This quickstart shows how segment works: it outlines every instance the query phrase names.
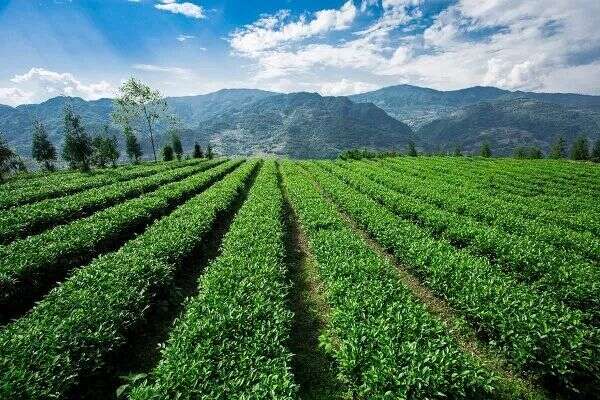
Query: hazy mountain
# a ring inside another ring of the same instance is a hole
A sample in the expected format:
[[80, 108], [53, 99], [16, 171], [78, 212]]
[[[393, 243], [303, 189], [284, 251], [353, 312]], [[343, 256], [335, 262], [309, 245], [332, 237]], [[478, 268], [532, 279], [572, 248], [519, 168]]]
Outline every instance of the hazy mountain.
[[[227, 89], [204, 95], [167, 98], [170, 108], [181, 118], [184, 128], [182, 133], [184, 144], [189, 149], [196, 139], [204, 145], [211, 142], [218, 151], [229, 154], [269, 153], [302, 157], [330, 157], [345, 149], [356, 147], [365, 147], [384, 150], [403, 149], [409, 137], [421, 147], [431, 150], [453, 148], [458, 144], [466, 151], [476, 151], [484, 140], [490, 141], [495, 154], [511, 154], [515, 146], [531, 144], [547, 149], [556, 134], [563, 134], [570, 142], [576, 135], [585, 134], [592, 140], [600, 135], [600, 96], [522, 92], [513, 92], [491, 87], [475, 87], [452, 91], [440, 91], [408, 85], [399, 85], [348, 97], [325, 97], [309, 93], [282, 94], [252, 89]], [[109, 121], [113, 102], [109, 99], [90, 101], [68, 97], [56, 97], [42, 103], [12, 107], [0, 105], [0, 131], [6, 135], [10, 145], [25, 157], [29, 156], [33, 121], [38, 118], [47, 125], [52, 140], [59, 148], [62, 144], [62, 111], [68, 103], [81, 115], [89, 132], [93, 134]], [[146, 140], [142, 140], [147, 157], [151, 153]]]
[[278, 93], [252, 89], [224, 89], [216, 92], [203, 95], [179, 97], [172, 97], [168, 98], [168, 103], [170, 107], [182, 120], [187, 125], [196, 125], [200, 122], [220, 115], [226, 112], [237, 109], [257, 101], [277, 94]]
[[[99, 131], [105, 123], [111, 123], [112, 99], [102, 99], [91, 101], [86, 101], [77, 97], [58, 96], [39, 104], [30, 104], [13, 107], [0, 105], [0, 132], [4, 133], [11, 146], [15, 148], [21, 155], [26, 156], [30, 155], [30, 146], [32, 138], [32, 127], [36, 118], [42, 121], [47, 127], [51, 140], [59, 147], [62, 143], [63, 136], [62, 127], [62, 117], [64, 108], [69, 105], [81, 116], [88, 131], [92, 134]], [[196, 126], [207, 119], [228, 111], [251, 103], [255, 101], [276, 94], [271, 92], [249, 89], [225, 89], [210, 94], [193, 96], [166, 98], [171, 110], [179, 116], [186, 127]], [[151, 149], [146, 148], [146, 154]]]
[[483, 141], [488, 141], [496, 154], [511, 154], [515, 147], [525, 145], [536, 145], [547, 151], [553, 139], [558, 135], [564, 136], [569, 144], [577, 135], [586, 134], [591, 140], [600, 139], [600, 113], [587, 109], [576, 109], [557, 104], [546, 103], [527, 98], [517, 98], [482, 102], [467, 106], [449, 115], [426, 124], [419, 129], [418, 136], [432, 148], [451, 149], [459, 144], [467, 152], [476, 152]]
[[519, 91], [513, 92], [492, 87], [474, 87], [451, 91], [441, 91], [409, 85], [400, 85], [383, 88], [375, 91], [355, 95], [349, 98], [356, 102], [372, 102], [392, 116], [414, 128], [418, 128], [436, 119], [445, 117], [467, 106], [486, 101], [519, 99], [528, 98], [542, 102], [555, 104], [570, 108], [586, 109], [600, 112], [600, 96], [593, 96], [573, 94], [563, 94], [524, 92]]
[[[267, 153], [304, 157], [333, 157], [341, 150], [357, 147], [365, 147], [384, 150], [405, 147], [408, 136], [412, 134], [411, 129], [372, 104], [356, 104], [344, 97], [325, 97], [308, 93], [282, 94], [250, 89], [223, 90], [205, 95], [170, 98], [166, 99], [172, 111], [181, 117], [185, 128], [182, 133], [184, 145], [190, 148], [196, 140], [205, 145], [210, 141], [217, 151], [226, 154], [244, 154]], [[30, 154], [33, 121], [38, 118], [47, 125], [52, 141], [59, 147], [62, 143], [62, 111], [66, 105], [71, 105], [77, 113], [81, 115], [88, 131], [95, 134], [109, 120], [113, 102], [109, 99], [86, 101], [79, 98], [57, 97], [40, 104], [25, 105], [14, 108], [6, 106], [0, 107], [0, 131], [4, 132], [10, 144], [26, 157]], [[146, 156], [151, 153], [148, 146], [144, 140]]]
[[294, 93], [270, 96], [237, 110], [231, 110], [204, 122], [194, 130], [187, 133], [184, 138], [191, 141], [191, 136], [200, 137], [202, 142], [210, 141], [219, 152], [226, 154], [273, 154], [313, 158], [334, 157], [344, 149], [357, 148], [365, 148], [385, 150], [405, 148], [408, 140], [413, 138], [411, 128], [388, 115], [381, 109], [370, 103], [360, 104], [353, 103], [347, 97], [324, 97], [314, 93]]

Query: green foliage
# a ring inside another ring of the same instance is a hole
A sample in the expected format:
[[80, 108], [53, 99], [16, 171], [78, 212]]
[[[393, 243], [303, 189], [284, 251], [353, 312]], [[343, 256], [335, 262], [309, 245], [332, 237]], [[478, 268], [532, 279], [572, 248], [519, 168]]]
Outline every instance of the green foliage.
[[118, 141], [116, 135], [112, 134], [108, 139], [107, 137], [105, 144], [106, 150], [106, 154], [109, 161], [114, 169], [117, 165], [117, 161], [120, 157], [120, 153], [118, 147]]
[[349, 160], [372, 159], [390, 157], [396, 157], [401, 155], [396, 152], [385, 152], [375, 151], [364, 149], [351, 149], [342, 152], [337, 157], [343, 160]]
[[36, 233], [53, 226], [73, 220], [118, 203], [126, 199], [141, 195], [160, 187], [160, 185], [181, 179], [204, 169], [211, 164], [202, 164], [166, 171], [152, 176], [123, 181], [118, 181], [109, 185], [97, 187], [68, 196], [46, 200], [13, 208], [9, 210], [0, 211], [0, 243], [7, 243], [15, 239]]
[[109, 172], [103, 171], [96, 171], [92, 173], [85, 173], [66, 171], [62, 171], [49, 175], [42, 176], [37, 179], [33, 178], [16, 182], [11, 182], [0, 187], [0, 210], [20, 205], [28, 204], [47, 199], [69, 195], [89, 189], [113, 183], [151, 175], [155, 173], [192, 164], [166, 163], [168, 164], [151, 164], [132, 167], [121, 167]]
[[[205, 164], [189, 177], [179, 176], [175, 182], [168, 183], [141, 197], [129, 200], [68, 224], [61, 225], [37, 235], [33, 235], [0, 248], [0, 306], [16, 304], [22, 296], [31, 296], [37, 287], [43, 287], [58, 271], [65, 272], [86, 260], [90, 260], [104, 249], [127, 237], [141, 227], [166, 214], [171, 208], [214, 183], [239, 165], [240, 161], [233, 161], [220, 165], [220, 161]], [[219, 165], [205, 172], [201, 171]]]
[[516, 148], [513, 154], [514, 158], [523, 159], [543, 159], [543, 153], [540, 148], [535, 146], [531, 147], [520, 146]]
[[201, 146], [196, 142], [194, 145], [193, 158], [203, 158], [204, 156]]
[[211, 144], [207, 145], [206, 154], [206, 158], [210, 160], [214, 158], [214, 155], [213, 150]]
[[113, 167], [116, 167], [116, 163], [119, 157], [118, 145], [116, 135], [109, 135], [108, 128], [106, 124], [103, 128], [103, 133], [93, 138], [92, 143], [93, 150], [92, 157], [92, 164], [101, 168], [105, 167], [107, 163], [111, 163]]
[[588, 160], [590, 156], [589, 149], [589, 143], [587, 137], [583, 136], [578, 136], [572, 145], [571, 149], [570, 156], [572, 160], [577, 160], [581, 161]]
[[407, 145], [407, 155], [413, 157], [419, 156], [418, 155], [418, 153], [416, 149], [415, 144], [413, 141], [409, 141]]
[[[357, 190], [366, 194], [399, 216], [416, 222], [433, 236], [437, 237], [442, 235], [453, 243], [468, 248], [472, 253], [489, 259], [511, 273], [515, 278], [528, 284], [533, 284], [556, 299], [584, 312], [590, 320], [600, 319], [600, 272], [593, 264], [575, 256], [571, 251], [567, 251], [523, 235], [515, 235], [504, 231], [500, 225], [482, 223], [464, 213], [453, 212], [445, 209], [450, 201], [441, 202], [443, 198], [453, 198], [452, 193], [457, 190], [441, 182], [432, 182], [432, 190], [425, 189], [419, 194], [405, 193], [413, 183], [405, 182], [399, 185], [385, 168], [373, 169], [366, 166], [344, 165], [346, 169], [336, 165], [323, 164], [323, 167]], [[470, 203], [487, 211], [484, 196], [478, 195], [469, 199]], [[509, 215], [518, 213], [499, 205], [495, 206]], [[435, 196], [441, 193], [449, 193], [442, 196]]]
[[173, 151], [176, 156], [177, 160], [181, 160], [182, 155], [183, 153], [183, 149], [181, 140], [180, 136], [176, 133], [174, 132], [171, 137]]
[[53, 398], [65, 398], [72, 394], [82, 379], [106, 368], [108, 363], [148, 316], [158, 293], [172, 290], [177, 270], [182, 267], [182, 262], [188, 257], [205, 241], [218, 218], [230, 209], [248, 182], [258, 162], [247, 162], [227, 177], [149, 227], [143, 234], [128, 242], [116, 252], [98, 258], [88, 265], [80, 269], [38, 303], [30, 313], [5, 327], [0, 334], [0, 398], [46, 399]]
[[75, 114], [71, 108], [67, 107], [64, 111], [64, 116], [63, 120], [64, 124], [64, 143], [62, 151], [62, 158], [69, 163], [70, 169], [78, 169], [82, 171], [89, 171], [90, 167], [91, 158], [93, 151], [92, 143], [90, 138], [86, 133], [81, 121], [80, 116]]
[[457, 145], [454, 147], [453, 156], [458, 157], [459, 157], [463, 156], [462, 151], [462, 149], [460, 145]]
[[[333, 382], [348, 399], [528, 398], [506, 390], [519, 376], [534, 384], [552, 382], [547, 391], [568, 398], [593, 398], [600, 381], [600, 269], [600, 216], [598, 209], [600, 171], [596, 165], [555, 160], [484, 159], [477, 157], [382, 157], [382, 153], [351, 151], [340, 161], [282, 162], [280, 178], [274, 161], [266, 161], [249, 188], [260, 161], [199, 160], [120, 167], [91, 173], [63, 171], [10, 180], [0, 186], [0, 316], [12, 306], [40, 299], [30, 312], [0, 329], [0, 399], [65, 399], [103, 372], [119, 368], [121, 350], [135, 346], [139, 332], [179, 284], [180, 273], [216, 233], [222, 219], [250, 191], [224, 238], [218, 257], [201, 273], [198, 294], [186, 301], [162, 348], [162, 357], [148, 374], [133, 372], [118, 390], [120, 398], [145, 399], [298, 398], [289, 341], [291, 326], [289, 272], [284, 260], [282, 212], [285, 191], [300, 227], [302, 245], [311, 261], [311, 283], [321, 298], [323, 324], [319, 326], [318, 345], [336, 367]], [[375, 240], [388, 254], [372, 249]], [[57, 284], [47, 295], [45, 288]]]
[[332, 206], [319, 194], [314, 185], [296, 166], [284, 162], [283, 175], [291, 203], [308, 238], [309, 246], [316, 260], [319, 277], [323, 283], [331, 310], [329, 322], [320, 338], [320, 344], [335, 359], [340, 371], [340, 378], [348, 392], [346, 398], [384, 399], [392, 393], [394, 398], [441, 398], [490, 397], [486, 394], [495, 386], [495, 378], [459, 349], [440, 322], [429, 314], [425, 308], [400, 281], [393, 266], [387, 260], [370, 249], [364, 241], [346, 225]]
[[597, 355], [597, 333], [586, 324], [581, 313], [568, 308], [547, 294], [532, 291], [530, 287], [519, 283], [492, 265], [487, 260], [457, 249], [445, 238], [435, 239], [424, 229], [412, 221], [398, 217], [374, 200], [349, 187], [329, 174], [318, 172], [317, 177], [319, 183], [333, 198], [339, 206], [385, 248], [393, 254], [436, 293], [446, 299], [454, 309], [474, 324], [474, 328], [489, 340], [489, 345], [502, 352], [512, 365], [525, 373], [538, 374], [553, 379], [565, 389], [573, 389], [580, 379], [588, 379], [597, 383], [599, 378], [597, 367], [592, 361]]
[[174, 154], [173, 147], [169, 144], [168, 144], [164, 146], [162, 152], [162, 157], [164, 161], [172, 161], [174, 158]]
[[566, 156], [566, 142], [563, 136], [558, 136], [554, 141], [551, 146], [550, 152], [548, 156], [549, 158], [554, 159], [558, 159], [565, 158]]
[[0, 182], [4, 181], [5, 178], [8, 173], [19, 170], [19, 159], [17, 155], [10, 149], [2, 133], [0, 133]]
[[490, 144], [487, 142], [483, 142], [480, 148], [479, 155], [482, 157], [488, 158], [492, 156], [492, 153]]
[[32, 158], [41, 163], [43, 163], [44, 168], [48, 171], [54, 170], [54, 166], [52, 162], [57, 159], [57, 153], [55, 148], [49, 139], [45, 126], [41, 122], [37, 121], [34, 124], [34, 129], [32, 143]]
[[600, 163], [600, 139], [599, 139], [595, 141], [591, 154], [591, 159], [593, 162]]
[[161, 362], [153, 373], [154, 381], [132, 390], [131, 399], [161, 399], [172, 398], [185, 399], [208, 398], [212, 399], [245, 398], [295, 399], [297, 390], [291, 371], [291, 353], [286, 349], [293, 315], [287, 308], [288, 293], [287, 273], [284, 258], [282, 215], [283, 199], [277, 180], [275, 161], [267, 161], [259, 173], [246, 201], [238, 212], [221, 245], [221, 255], [210, 264], [199, 282], [201, 295], [195, 297], [187, 303], [185, 312], [174, 328], [162, 353]]
[[130, 162], [138, 163], [143, 154], [141, 147], [137, 138], [133, 132], [132, 128], [128, 124], [124, 129], [126, 152]]

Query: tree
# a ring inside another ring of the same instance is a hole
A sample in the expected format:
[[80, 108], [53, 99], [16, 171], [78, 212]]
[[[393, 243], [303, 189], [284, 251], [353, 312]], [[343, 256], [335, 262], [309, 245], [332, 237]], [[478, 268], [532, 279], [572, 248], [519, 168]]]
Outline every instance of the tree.
[[409, 141], [407, 145], [408, 153], [409, 156], [413, 156], [414, 157], [418, 156], [418, 153], [416, 149], [415, 145], [413, 141]]
[[113, 168], [117, 166], [117, 161], [120, 157], [120, 153], [118, 149], [118, 141], [117, 136], [114, 134], [107, 138], [106, 147], [107, 145], [107, 155], [108, 161], [109, 159], [111, 163]]
[[592, 150], [591, 156], [591, 160], [596, 163], [600, 163], [600, 137], [595, 143]]
[[526, 147], [518, 146], [520, 147], [515, 148], [515, 149], [513, 154], [514, 158], [523, 159], [527, 158], [527, 151]]
[[571, 159], [576, 160], [588, 160], [590, 155], [589, 154], [589, 145], [587, 137], [583, 136], [578, 136], [572, 146], [571, 151]]
[[535, 146], [530, 147], [520, 146], [515, 149], [514, 154], [514, 158], [527, 159], [539, 159], [543, 158], [543, 152], [539, 147]]
[[207, 145], [206, 155], [207, 159], [211, 160], [212, 159], [214, 158], [214, 154], [212, 148], [209, 143], [208, 147]]
[[172, 147], [177, 159], [177, 160], [181, 160], [182, 154], [183, 154], [183, 150], [181, 140], [178, 134], [173, 132], [172, 137]]
[[100, 168], [104, 168], [108, 160], [106, 153], [105, 146], [105, 138], [101, 136], [95, 136], [92, 140], [92, 146], [93, 150], [91, 159], [91, 163], [95, 166]]
[[558, 136], [555, 140], [551, 146], [551, 148], [548, 157], [552, 159], [556, 159], [565, 158], [566, 156], [566, 142], [563, 136]]
[[528, 155], [529, 158], [534, 159], [542, 159], [545, 157], [541, 148], [536, 146], [532, 146], [534, 147], [529, 148]]
[[71, 108], [67, 107], [64, 112], [64, 119], [63, 117], [65, 138], [62, 153], [63, 159], [67, 161], [71, 169], [79, 169], [83, 171], [89, 171], [91, 158], [93, 151], [92, 143], [90, 138], [86, 133], [82, 125], [80, 116], [75, 114]]
[[174, 152], [172, 146], [167, 144], [168, 145], [165, 145], [162, 152], [164, 162], [165, 161], [172, 161], [174, 157]]
[[32, 158], [38, 162], [43, 164], [44, 168], [48, 171], [55, 170], [54, 166], [52, 162], [56, 160], [57, 156], [56, 149], [50, 141], [45, 127], [41, 122], [37, 121], [34, 124], [34, 128], [32, 144]]
[[492, 153], [490, 145], [487, 141], [485, 142], [483, 142], [480, 149], [480, 156], [488, 158], [492, 156]]
[[201, 146], [196, 142], [194, 146], [193, 158], [203, 158], [203, 152]]
[[456, 145], [458, 146], [455, 146], [453, 154], [454, 156], [459, 157], [463, 156], [462, 151], [462, 149], [460, 145]]
[[126, 152], [128, 157], [131, 162], [135, 163], [139, 162], [139, 160], [143, 154], [139, 143], [134, 133], [130, 126], [126, 126], [124, 129], [124, 133], [126, 144]]
[[151, 144], [155, 162], [157, 159], [154, 134], [156, 124], [167, 117], [167, 105], [166, 101], [159, 91], [153, 89], [147, 85], [132, 77], [119, 88], [119, 96], [114, 99], [114, 111], [112, 115], [114, 121], [124, 127], [123, 128], [137, 124], [144, 127]]
[[99, 167], [104, 168], [108, 162], [111, 162], [112, 166], [116, 168], [116, 162], [119, 158], [118, 143], [115, 134], [109, 136], [108, 125], [104, 125], [102, 134], [95, 137], [92, 141], [93, 152], [92, 159], [93, 164]]
[[8, 144], [1, 132], [0, 135], [0, 183], [4, 180], [7, 174], [13, 171], [17, 171], [24, 167], [24, 165], [20, 159], [13, 150], [9, 148]]

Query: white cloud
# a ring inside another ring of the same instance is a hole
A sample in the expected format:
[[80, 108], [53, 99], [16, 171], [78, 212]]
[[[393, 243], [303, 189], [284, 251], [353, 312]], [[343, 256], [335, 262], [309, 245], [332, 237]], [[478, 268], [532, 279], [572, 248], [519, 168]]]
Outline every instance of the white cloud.
[[87, 100], [92, 100], [104, 97], [111, 97], [114, 93], [114, 88], [110, 83], [103, 81], [86, 84], [77, 79], [71, 73], [61, 73], [41, 68], [32, 68], [27, 72], [20, 75], [15, 75], [10, 81], [18, 86], [5, 91], [5, 96], [11, 96], [16, 102], [21, 103], [31, 101], [43, 100], [53, 96], [62, 95], [80, 97]]
[[162, 0], [160, 4], [156, 4], [155, 7], [160, 10], [167, 11], [176, 14], [181, 14], [187, 17], [198, 19], [202, 19], [206, 18], [205, 12], [203, 7], [190, 2], [177, 3], [175, 0]]
[[30, 102], [31, 98], [33, 97], [33, 93], [24, 91], [18, 88], [14, 87], [0, 87], [0, 104], [14, 106], [21, 104]]
[[193, 35], [188, 35], [182, 34], [176, 37], [176, 41], [183, 42], [187, 40], [193, 39], [196, 37]]
[[[288, 12], [266, 17], [230, 36], [230, 42], [234, 53], [254, 61], [252, 81], [265, 83], [273, 79], [295, 83], [298, 90], [307, 86], [301, 84], [325, 73], [357, 77], [360, 82], [400, 82], [445, 89], [453, 89], [477, 85], [491, 85], [510, 89], [576, 91], [600, 94], [600, 74], [593, 67], [600, 63], [600, 31], [597, 27], [600, 13], [600, 0], [491, 0], [484, 2], [477, 0], [459, 0], [438, 14], [432, 23], [422, 19], [421, 0], [382, 0], [376, 7], [371, 0], [363, 0], [357, 11], [370, 15], [374, 12], [381, 13], [370, 24], [334, 41], [328, 36], [335, 29], [312, 35], [314, 39], [307, 42], [309, 19], [288, 23]], [[359, 23], [359, 18], [351, 18], [344, 26]], [[300, 25], [303, 29], [291, 29], [293, 24]], [[425, 30], [412, 29], [416, 24]]]
[[165, 73], [177, 75], [182, 76], [187, 76], [191, 74], [190, 70], [184, 68], [164, 66], [161, 66], [149, 64], [135, 64], [131, 67], [134, 69], [146, 72], [150, 72]]
[[230, 38], [231, 47], [240, 54], [253, 55], [275, 48], [285, 43], [297, 41], [332, 31], [341, 31], [349, 28], [357, 15], [357, 9], [352, 0], [349, 0], [338, 9], [328, 9], [315, 12], [312, 20], [307, 20], [307, 16], [301, 16], [298, 21], [288, 22], [290, 15], [288, 11], [282, 10], [274, 15], [263, 17], [254, 23], [234, 32]]
[[418, 6], [421, 2], [421, 0], [382, 0], [382, 4], [383, 14], [378, 20], [366, 29], [355, 33], [361, 35], [386, 36], [389, 32], [410, 21], [421, 16], [419, 9], [414, 9], [410, 14], [408, 10], [409, 8]]
[[343, 96], [355, 94], [370, 91], [378, 88], [378, 85], [366, 82], [358, 81], [353, 81], [345, 78], [341, 80], [333, 82], [326, 82], [322, 83], [319, 91], [322, 95], [333, 96]]

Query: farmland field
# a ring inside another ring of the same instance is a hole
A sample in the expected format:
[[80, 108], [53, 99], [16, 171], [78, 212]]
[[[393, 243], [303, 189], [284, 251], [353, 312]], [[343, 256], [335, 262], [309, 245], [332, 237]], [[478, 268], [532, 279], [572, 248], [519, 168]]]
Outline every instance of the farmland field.
[[489, 159], [474, 157], [392, 157], [354, 161], [247, 159], [194, 160], [125, 167], [89, 174], [66, 172], [15, 179], [0, 186], [0, 399], [600, 399], [600, 167], [591, 164], [548, 160]]

